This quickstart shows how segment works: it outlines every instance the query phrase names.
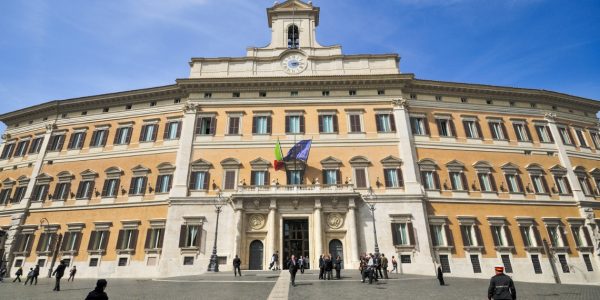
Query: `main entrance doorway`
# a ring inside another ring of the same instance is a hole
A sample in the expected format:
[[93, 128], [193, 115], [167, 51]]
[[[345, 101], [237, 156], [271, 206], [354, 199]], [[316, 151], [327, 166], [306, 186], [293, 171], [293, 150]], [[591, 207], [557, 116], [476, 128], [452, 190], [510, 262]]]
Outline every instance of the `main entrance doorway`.
[[336, 259], [339, 255], [342, 260], [341, 266], [342, 270], [344, 267], [343, 258], [344, 258], [342, 242], [337, 239], [335, 239], [330, 241], [329, 246], [329, 253], [331, 254], [332, 258], [332, 259]]
[[250, 245], [249, 250], [250, 250], [249, 261], [249, 269], [252, 270], [262, 270], [263, 268], [263, 244], [262, 242], [258, 240], [254, 240]]
[[284, 268], [287, 269], [287, 262], [294, 254], [298, 259], [301, 255], [305, 257], [309, 255], [309, 236], [308, 219], [283, 219], [283, 256], [280, 258]]

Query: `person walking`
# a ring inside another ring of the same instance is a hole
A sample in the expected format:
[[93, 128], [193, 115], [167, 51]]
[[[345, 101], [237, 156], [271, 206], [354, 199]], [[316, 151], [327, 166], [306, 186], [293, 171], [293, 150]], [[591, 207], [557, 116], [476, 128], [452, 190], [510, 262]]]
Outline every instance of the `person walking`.
[[393, 273], [395, 270], [397, 274], [398, 272], [398, 265], [397, 261], [393, 255], [392, 258], [392, 263], [393, 269], [389, 272], [392, 273]]
[[375, 261], [376, 269], [375, 278], [383, 278], [383, 275], [381, 269], [381, 255], [379, 254], [378, 253], [375, 257]]
[[4, 264], [0, 265], [0, 282], [3, 282], [5, 275], [6, 277], [7, 270]]
[[40, 273], [40, 268], [39, 264], [36, 264], [33, 270], [33, 278], [31, 283], [33, 283], [33, 281], [35, 281], [34, 285], [37, 285], [39, 273]]
[[514, 283], [510, 277], [504, 274], [504, 266], [495, 266], [495, 271], [496, 275], [491, 278], [490, 283], [488, 290], [488, 300], [494, 299], [495, 300], [513, 300], [517, 299], [516, 289], [515, 288]]
[[68, 281], [74, 281], [74, 278], [77, 271], [76, 266], [73, 266], [71, 270], [70, 271], [70, 275], [68, 279]]
[[287, 266], [291, 276], [291, 284], [294, 288], [296, 286], [295, 281], [296, 274], [298, 270], [299, 266], [299, 263], [295, 256], [296, 255], [292, 255], [290, 261], [288, 262], [288, 266]]
[[369, 254], [365, 259], [368, 259], [365, 270], [363, 272], [362, 281], [360, 282], [364, 283], [365, 282], [365, 278], [369, 277], [369, 284], [372, 284], [373, 280], [378, 281], [375, 277], [374, 275], [376, 267], [375, 262], [375, 260], [373, 254]]
[[274, 267], [273, 265], [274, 270], [279, 270], [281, 269], [279, 263], [279, 255], [277, 250], [273, 256]]
[[241, 265], [241, 261], [237, 254], [233, 260], [234, 276], [235, 278], [239, 272], [239, 276], [242, 276], [240, 267]]
[[438, 265], [437, 272], [437, 278], [441, 286], [444, 286], [445, 284], [443, 276], [443, 271], [441, 265]]
[[323, 255], [320, 255], [319, 262], [319, 279], [324, 279], [324, 259]]
[[329, 255], [325, 255], [324, 260], [324, 264], [325, 264], [324, 268], [325, 274], [325, 278], [326, 280], [330, 280], [332, 279], [332, 275], [333, 263], [330, 256]]
[[299, 266], [301, 274], [304, 274], [304, 268], [305, 258], [302, 256], [300, 256], [299, 262]]
[[85, 299], [86, 300], [108, 300], [108, 297], [105, 291], [107, 285], [107, 281], [104, 279], [99, 279], [97, 282], [95, 289], [89, 293]]
[[336, 279], [341, 279], [340, 273], [341, 269], [342, 260], [340, 256], [338, 255], [334, 262], [334, 267], [336, 271]]
[[20, 283], [21, 281], [21, 277], [20, 279], [21, 275], [22, 277], [23, 271], [22, 267], [18, 267], [20, 268], [16, 271], [15, 276], [17, 277], [12, 281], [15, 282], [18, 280]]
[[34, 273], [34, 269], [32, 268], [30, 268], [29, 272], [28, 272], [26, 280], [24, 284], [24, 285], [28, 285], [27, 284], [29, 281], [30, 285], [33, 284]]
[[66, 267], [67, 267], [64, 260], [61, 260], [59, 265], [54, 271], [51, 275], [55, 276], [56, 282], [53, 291], [60, 291], [60, 281], [64, 274]]
[[388, 276], [388, 269], [387, 271], [388, 265], [388, 260], [382, 252], [381, 257], [381, 267], [380, 271], [383, 270], [383, 278], [385, 279], [389, 279]]

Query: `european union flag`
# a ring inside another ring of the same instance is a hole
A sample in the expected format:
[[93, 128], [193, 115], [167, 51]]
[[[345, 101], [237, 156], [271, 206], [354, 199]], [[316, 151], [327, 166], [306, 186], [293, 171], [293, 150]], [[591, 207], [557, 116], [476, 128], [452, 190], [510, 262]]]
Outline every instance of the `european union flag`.
[[295, 159], [298, 160], [304, 161], [306, 162], [308, 158], [312, 140], [301, 140], [292, 147], [284, 158], [284, 161], [290, 161]]

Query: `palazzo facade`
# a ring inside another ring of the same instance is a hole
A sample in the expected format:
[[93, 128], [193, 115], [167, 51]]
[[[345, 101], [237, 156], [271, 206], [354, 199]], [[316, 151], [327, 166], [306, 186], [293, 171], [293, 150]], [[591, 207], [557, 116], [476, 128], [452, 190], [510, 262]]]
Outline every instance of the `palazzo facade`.
[[[374, 252], [375, 241], [386, 257], [397, 257], [401, 273], [434, 275], [437, 263], [450, 276], [487, 278], [493, 274], [493, 266], [501, 263], [516, 281], [554, 282], [555, 274], [562, 282], [591, 283], [600, 281], [600, 130], [596, 116], [600, 103], [594, 100], [542, 90], [423, 80], [410, 73], [400, 73], [398, 54], [343, 55], [340, 46], [320, 46], [315, 37], [320, 8], [298, 0], [290, 0], [266, 9], [272, 42], [264, 48], [248, 48], [246, 57], [191, 58], [190, 76], [171, 85], [49, 102], [0, 115], [7, 127], [0, 149], [0, 253], [9, 268], [39, 264], [44, 275], [51, 266], [54, 255], [77, 267], [79, 277], [161, 277], [206, 273], [215, 240], [221, 270], [230, 270], [233, 257], [240, 255], [243, 269], [267, 270], [271, 255], [277, 250], [283, 260], [292, 254], [308, 256], [311, 267], [317, 266], [319, 254], [341, 255], [345, 269], [357, 269], [360, 254]], [[284, 170], [273, 169], [275, 143], [279, 140], [285, 154], [298, 140], [312, 139], [308, 161], [286, 161]], [[368, 203], [374, 204], [375, 224]], [[218, 216], [215, 204], [223, 205]]]

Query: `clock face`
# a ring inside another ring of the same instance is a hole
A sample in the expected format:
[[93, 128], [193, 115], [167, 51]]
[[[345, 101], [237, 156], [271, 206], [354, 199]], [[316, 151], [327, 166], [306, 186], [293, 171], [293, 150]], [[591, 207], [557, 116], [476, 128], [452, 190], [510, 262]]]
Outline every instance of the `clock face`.
[[297, 54], [293, 54], [288, 56], [287, 56], [283, 59], [281, 63], [283, 68], [286, 73], [291, 74], [296, 74], [300, 73], [305, 70], [307, 65], [304, 56]]

